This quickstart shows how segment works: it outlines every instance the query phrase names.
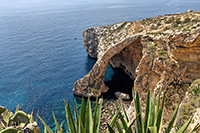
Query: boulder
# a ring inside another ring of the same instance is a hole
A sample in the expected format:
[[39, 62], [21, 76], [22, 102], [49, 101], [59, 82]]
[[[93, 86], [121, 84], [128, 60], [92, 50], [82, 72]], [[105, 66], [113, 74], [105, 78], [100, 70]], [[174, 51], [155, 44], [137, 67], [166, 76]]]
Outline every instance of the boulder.
[[191, 9], [189, 9], [188, 12], [193, 12], [193, 10]]
[[130, 100], [130, 96], [128, 94], [117, 91], [117, 92], [114, 93], [117, 98], [121, 98], [123, 100]]

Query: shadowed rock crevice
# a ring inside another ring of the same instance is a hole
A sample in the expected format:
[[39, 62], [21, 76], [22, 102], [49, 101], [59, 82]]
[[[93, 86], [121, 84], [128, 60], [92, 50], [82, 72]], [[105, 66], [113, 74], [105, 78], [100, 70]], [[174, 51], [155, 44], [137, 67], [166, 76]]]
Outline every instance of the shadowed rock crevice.
[[105, 81], [106, 87], [107, 85], [109, 89], [107, 93], [109, 94], [104, 94], [104, 98], [105, 96], [109, 98], [109, 96], [112, 98], [116, 98], [114, 95], [114, 93], [119, 91], [120, 92], [124, 93], [129, 94], [130, 97], [132, 97], [132, 89], [134, 80], [136, 77], [135, 70], [137, 67], [142, 57], [142, 45], [139, 40], [135, 42], [133, 42], [122, 50], [122, 51], [112, 57], [109, 62], [113, 68], [114, 75], [112, 76], [112, 80], [108, 81]]

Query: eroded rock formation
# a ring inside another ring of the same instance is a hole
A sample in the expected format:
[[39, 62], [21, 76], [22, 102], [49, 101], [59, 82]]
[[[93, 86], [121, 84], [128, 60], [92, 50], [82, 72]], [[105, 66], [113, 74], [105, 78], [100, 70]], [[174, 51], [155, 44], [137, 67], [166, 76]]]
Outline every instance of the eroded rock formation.
[[182, 13], [170, 15], [166, 15], [142, 20], [135, 22], [125, 22], [103, 27], [88, 28], [83, 33], [84, 41], [84, 45], [88, 54], [92, 57], [98, 60], [91, 71], [81, 79], [76, 82], [73, 89], [74, 94], [85, 97], [90, 96], [94, 97], [99, 96], [104, 93], [109, 89], [104, 82], [104, 75], [109, 63], [114, 67], [119, 68], [119, 67], [123, 68], [128, 75], [134, 80], [134, 89], [138, 89], [140, 93], [145, 94], [149, 88], [156, 94], [159, 90], [164, 90], [167, 85], [172, 84], [192, 83], [192, 81], [200, 77], [200, 12], [190, 12], [188, 13]]

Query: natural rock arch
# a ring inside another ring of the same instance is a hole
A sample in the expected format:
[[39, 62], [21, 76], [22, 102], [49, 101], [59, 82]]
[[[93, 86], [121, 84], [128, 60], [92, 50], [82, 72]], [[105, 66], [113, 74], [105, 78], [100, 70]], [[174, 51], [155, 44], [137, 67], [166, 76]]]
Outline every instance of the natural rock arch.
[[[117, 67], [122, 66], [125, 68], [125, 72], [130, 75], [130, 76], [133, 80], [136, 76], [134, 73], [137, 66], [139, 62], [142, 57], [142, 52], [141, 35], [134, 35], [134, 36], [126, 38], [120, 43], [115, 45], [107, 50], [106, 52], [102, 53], [102, 56], [97, 56], [99, 57], [92, 70], [86, 75], [81, 79], [78, 80], [74, 85], [73, 91], [75, 95], [86, 97], [90, 96], [92, 97], [101, 96], [101, 93], [105, 93], [107, 92], [109, 88], [105, 85], [104, 80], [104, 75], [110, 61], [113, 67]], [[119, 58], [124, 58], [122, 59], [117, 59]]]

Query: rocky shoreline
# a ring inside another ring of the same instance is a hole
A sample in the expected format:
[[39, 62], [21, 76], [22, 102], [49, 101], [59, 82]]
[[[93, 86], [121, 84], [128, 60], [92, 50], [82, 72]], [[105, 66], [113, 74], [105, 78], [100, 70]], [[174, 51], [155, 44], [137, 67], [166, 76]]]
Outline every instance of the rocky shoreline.
[[[97, 60], [91, 71], [75, 83], [73, 89], [73, 94], [83, 97], [100, 97], [102, 94], [107, 92], [109, 88], [105, 85], [104, 76], [109, 63], [114, 68], [123, 68], [125, 73], [129, 75], [130, 78], [134, 80], [134, 90], [138, 90], [141, 96], [143, 109], [145, 106], [145, 98], [147, 94], [147, 90], [151, 90], [154, 95], [157, 95], [160, 91], [162, 96], [165, 91], [166, 93], [166, 105], [164, 115], [165, 121], [168, 121], [176, 105], [182, 101], [186, 101], [188, 93], [191, 89], [189, 86], [193, 81], [200, 78], [200, 12], [194, 12], [191, 10], [187, 10], [189, 12], [173, 14], [144, 19], [140, 21], [130, 22], [123, 22], [112, 25], [99, 27], [94, 27], [88, 28], [83, 31], [83, 41], [86, 51], [90, 57], [97, 58]], [[103, 116], [101, 125], [102, 129], [108, 119], [105, 107], [102, 112]], [[127, 110], [130, 119], [133, 119], [134, 106], [132, 102]], [[195, 113], [195, 109], [198, 115], [199, 113], [199, 107], [195, 107], [191, 107]], [[109, 103], [111, 107], [112, 108], [112, 103]], [[194, 97], [190, 97], [191, 100]]]
[[104, 82], [104, 75], [109, 63], [115, 68], [123, 68], [125, 72], [134, 80], [134, 89], [139, 90], [141, 94], [146, 94], [147, 90], [150, 89], [156, 94], [159, 90], [164, 90], [166, 85], [177, 84], [192, 83], [195, 79], [200, 78], [200, 45], [199, 41], [200, 37], [200, 12], [191, 12], [160, 16], [139, 21], [133, 22], [123, 22], [108, 26], [87, 28], [83, 33], [83, 40], [87, 53], [93, 58], [97, 58], [97, 60], [91, 71], [81, 79], [74, 84], [73, 93], [79, 96], [86, 97], [90, 96], [91, 97], [101, 96], [101, 93], [106, 93], [109, 89]]

